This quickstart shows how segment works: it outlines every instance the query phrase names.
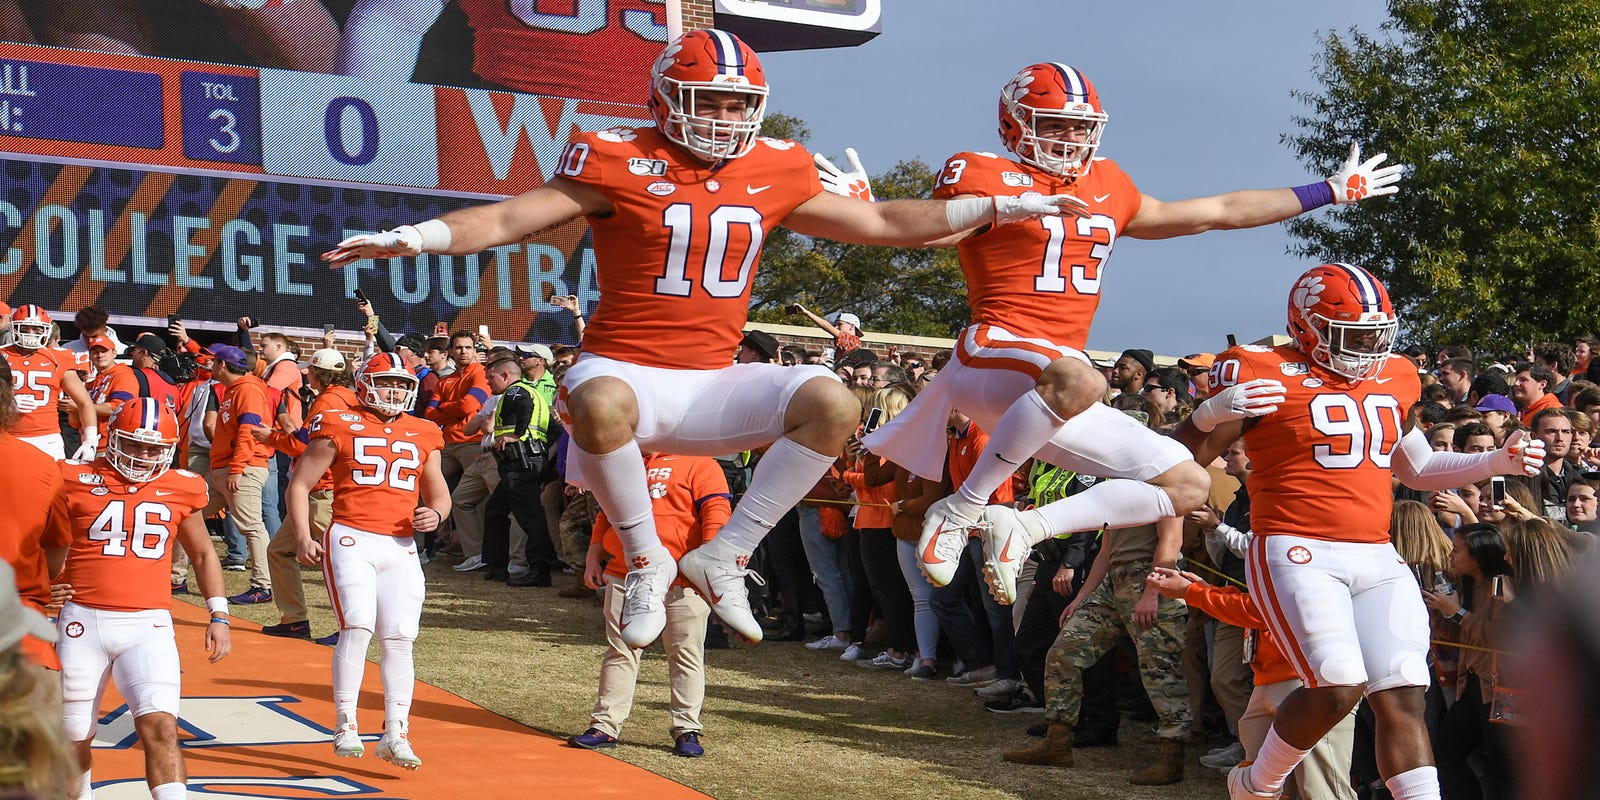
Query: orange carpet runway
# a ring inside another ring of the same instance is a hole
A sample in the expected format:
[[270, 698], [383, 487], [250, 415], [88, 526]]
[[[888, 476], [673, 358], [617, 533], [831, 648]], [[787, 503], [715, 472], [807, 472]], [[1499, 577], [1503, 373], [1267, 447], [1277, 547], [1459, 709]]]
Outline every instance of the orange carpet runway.
[[[175, 601], [173, 615], [184, 670], [181, 724], [190, 796], [217, 800], [247, 800], [263, 798], [358, 798], [362, 800], [424, 800], [534, 795], [543, 798], [649, 797], [653, 800], [706, 797], [691, 789], [605, 755], [567, 747], [558, 739], [518, 724], [438, 688], [419, 681], [413, 703], [411, 738], [424, 765], [410, 773], [375, 758], [373, 752], [382, 724], [382, 696], [378, 664], [369, 664], [360, 702], [360, 720], [368, 755], [359, 759], [335, 758], [330, 744], [334, 714], [330, 684], [331, 649], [306, 641], [265, 637], [249, 622], [235, 620], [232, 654], [216, 665], [207, 662], [203, 647], [204, 608]], [[121, 697], [108, 690], [95, 743], [94, 779], [96, 800], [149, 799], [144, 779], [143, 754]]]

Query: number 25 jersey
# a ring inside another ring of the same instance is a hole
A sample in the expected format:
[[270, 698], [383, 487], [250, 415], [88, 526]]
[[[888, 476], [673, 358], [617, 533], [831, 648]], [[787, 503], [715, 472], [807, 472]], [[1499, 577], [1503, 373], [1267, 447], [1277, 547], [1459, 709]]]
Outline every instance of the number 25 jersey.
[[811, 155], [800, 144], [762, 137], [749, 153], [712, 169], [650, 127], [575, 134], [555, 172], [558, 177], [592, 187], [612, 202], [613, 213], [586, 217], [591, 227], [601, 301], [585, 330], [583, 351], [642, 366], [701, 370], [728, 367], [742, 335], [763, 237], [797, 207], [822, 190]]
[[1284, 534], [1333, 541], [1380, 543], [1389, 541], [1392, 501], [1391, 464], [1408, 410], [1419, 399], [1420, 383], [1415, 367], [1405, 358], [1393, 355], [1374, 378], [1353, 383], [1314, 364], [1307, 355], [1292, 347], [1239, 346], [1218, 355], [1211, 372], [1213, 386], [1225, 387], [1259, 378], [1282, 381], [1286, 400], [1277, 410], [1246, 424], [1244, 439], [1251, 466], [1248, 484], [1252, 509], [1251, 523], [1255, 535]]
[[333, 483], [332, 521], [367, 532], [407, 538], [413, 536], [412, 517], [419, 502], [419, 478], [431, 454], [443, 448], [442, 432], [437, 424], [405, 413], [388, 422], [364, 408], [321, 412], [308, 425], [311, 439], [329, 439], [338, 449], [330, 470]]

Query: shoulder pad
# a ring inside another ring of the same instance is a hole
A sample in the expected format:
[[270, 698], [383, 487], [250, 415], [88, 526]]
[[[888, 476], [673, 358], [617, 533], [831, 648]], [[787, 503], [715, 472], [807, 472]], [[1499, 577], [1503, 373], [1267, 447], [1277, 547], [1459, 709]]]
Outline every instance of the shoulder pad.
[[85, 466], [92, 462], [70, 458], [68, 459], [63, 459], [62, 463], [65, 465], [74, 466]]

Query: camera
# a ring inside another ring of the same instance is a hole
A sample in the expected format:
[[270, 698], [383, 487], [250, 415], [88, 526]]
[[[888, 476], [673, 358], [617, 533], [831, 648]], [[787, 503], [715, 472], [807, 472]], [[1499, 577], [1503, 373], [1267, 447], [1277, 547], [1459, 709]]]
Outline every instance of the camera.
[[785, 306], [784, 309], [785, 313], [789, 315], [800, 315], [802, 312], [800, 303], [792, 303]]

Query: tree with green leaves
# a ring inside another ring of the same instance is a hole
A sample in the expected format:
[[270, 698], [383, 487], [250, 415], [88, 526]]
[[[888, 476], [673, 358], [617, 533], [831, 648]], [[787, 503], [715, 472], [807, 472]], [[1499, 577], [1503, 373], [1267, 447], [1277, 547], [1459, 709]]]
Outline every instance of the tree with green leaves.
[[[853, 245], [806, 237], [780, 227], [766, 237], [751, 301], [751, 321], [792, 324], [804, 322], [784, 313], [783, 306], [797, 301], [821, 313], [846, 309], [861, 316], [869, 330], [910, 335], [953, 337], [969, 319], [963, 279], [954, 248], [915, 249]], [[903, 161], [872, 179], [874, 194], [881, 199], [929, 198], [936, 173], [920, 160]], [[803, 122], [788, 115], [771, 114], [763, 122], [763, 134], [803, 141], [810, 135]]]
[[1600, 329], [1600, 234], [1600, 12], [1600, 0], [1390, 0], [1390, 17], [1377, 36], [1354, 31], [1324, 36], [1315, 71], [1322, 90], [1298, 94], [1310, 111], [1295, 121], [1300, 130], [1283, 138], [1309, 167], [1338, 165], [1352, 137], [1410, 167], [1400, 193], [1385, 203], [1342, 207], [1329, 214], [1300, 216], [1288, 223], [1299, 255], [1360, 263], [1383, 278], [1401, 315], [1407, 341], [1426, 344], [1468, 344], [1496, 351]]

